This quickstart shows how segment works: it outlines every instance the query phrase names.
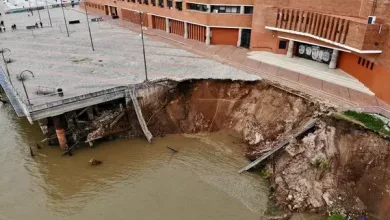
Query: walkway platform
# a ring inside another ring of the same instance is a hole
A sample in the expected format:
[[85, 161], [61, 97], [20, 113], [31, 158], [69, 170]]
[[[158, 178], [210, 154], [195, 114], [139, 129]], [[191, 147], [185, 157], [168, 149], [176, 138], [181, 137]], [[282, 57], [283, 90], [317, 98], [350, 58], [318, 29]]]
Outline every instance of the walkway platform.
[[[35, 24], [39, 16], [37, 12], [29, 16], [25, 13], [19, 13], [3, 15], [2, 19], [7, 27], [7, 32], [0, 33], [0, 48], [8, 48], [12, 52], [6, 52], [5, 57], [14, 60], [8, 66], [14, 90], [24, 102], [19, 104], [27, 111], [26, 117], [31, 121], [54, 116], [74, 110], [120, 98], [125, 97], [125, 88], [130, 85], [136, 85], [145, 81], [145, 72], [141, 37], [138, 32], [131, 29], [121, 27], [110, 22], [90, 22], [95, 51], [92, 50], [84, 11], [80, 12], [67, 7], [65, 13], [67, 20], [80, 20], [80, 24], [68, 25], [69, 37], [67, 35], [61, 8], [50, 9], [51, 19], [53, 27], [50, 26], [47, 11], [42, 9], [40, 14], [44, 27], [33, 30], [26, 30], [26, 26]], [[161, 79], [170, 79], [176, 81], [180, 81], [188, 79], [226, 79], [250, 81], [262, 80], [260, 76], [248, 73], [243, 70], [204, 57], [184, 49], [149, 36], [145, 36], [146, 61], [147, 65], [148, 79], [154, 81]], [[27, 75], [24, 82], [29, 99], [29, 105], [21, 82], [15, 79], [23, 70], [31, 70], [35, 76]], [[54, 93], [42, 94], [41, 88], [54, 92], [58, 88], [63, 89], [63, 96]], [[11, 24], [17, 24], [18, 31], [9, 31]], [[3, 6], [0, 2], [0, 12], [3, 12]], [[92, 14], [89, 18], [95, 18]], [[3, 77], [7, 76], [3, 73]]]

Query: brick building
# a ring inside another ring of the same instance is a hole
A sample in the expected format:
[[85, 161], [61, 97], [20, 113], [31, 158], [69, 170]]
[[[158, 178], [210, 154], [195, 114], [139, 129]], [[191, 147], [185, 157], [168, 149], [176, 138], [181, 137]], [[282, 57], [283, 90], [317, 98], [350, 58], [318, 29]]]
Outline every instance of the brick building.
[[369, 88], [380, 98], [390, 103], [390, 41], [389, 34], [390, 12], [390, 0], [241, 0], [87, 0], [86, 5], [91, 9], [107, 15], [118, 15], [119, 19], [128, 20], [135, 23], [140, 23], [138, 11], [142, 11], [142, 19], [144, 24], [150, 28], [160, 29], [169, 33], [200, 41], [206, 44], [223, 44], [244, 47], [254, 50], [285, 54], [290, 57], [297, 56], [319, 62], [332, 68], [338, 68], [355, 77]]

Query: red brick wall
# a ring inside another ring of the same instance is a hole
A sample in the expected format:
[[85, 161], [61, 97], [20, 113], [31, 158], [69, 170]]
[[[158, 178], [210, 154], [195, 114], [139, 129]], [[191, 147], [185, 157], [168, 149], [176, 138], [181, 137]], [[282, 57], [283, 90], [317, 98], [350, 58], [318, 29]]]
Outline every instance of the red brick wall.
[[[358, 64], [359, 56], [352, 53], [347, 53], [341, 52], [339, 58], [339, 63], [338, 67], [349, 74], [356, 78], [368, 87], [372, 91], [376, 94], [376, 96], [390, 104], [390, 69], [385, 68], [379, 65], [374, 65], [373, 70], [370, 70], [371, 64], [368, 67]], [[369, 61], [366, 59], [365, 64]]]

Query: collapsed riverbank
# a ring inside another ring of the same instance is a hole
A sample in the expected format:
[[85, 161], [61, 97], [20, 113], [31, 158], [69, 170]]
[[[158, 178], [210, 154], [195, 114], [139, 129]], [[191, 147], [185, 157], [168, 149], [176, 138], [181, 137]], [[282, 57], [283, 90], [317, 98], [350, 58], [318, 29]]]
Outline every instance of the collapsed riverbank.
[[149, 128], [153, 134], [158, 134], [210, 132], [222, 130], [242, 139], [247, 144], [246, 155], [251, 161], [271, 149], [284, 137], [289, 136], [294, 129], [301, 126], [311, 118], [319, 118], [316, 127], [304, 136], [298, 138], [283, 151], [274, 156], [273, 160], [268, 162], [267, 169], [274, 192], [274, 198], [279, 205], [287, 210], [296, 211], [326, 212], [347, 214], [352, 216], [365, 215], [368, 211], [380, 219], [390, 215], [387, 211], [389, 205], [387, 197], [390, 182], [386, 175], [389, 164], [387, 160], [389, 155], [390, 142], [381, 136], [362, 127], [332, 116], [335, 111], [333, 108], [290, 93], [262, 82], [205, 81], [190, 81], [179, 83], [175, 89], [171, 90], [165, 98], [148, 105], [143, 105], [143, 111]]
[[[263, 81], [250, 82], [223, 80], [189, 80], [178, 82], [168, 80], [144, 85], [137, 89], [137, 99], [141, 107], [143, 116], [150, 132], [155, 136], [171, 134], [210, 132], [222, 131], [240, 139], [246, 146], [245, 156], [250, 160], [254, 160], [272, 149], [282, 140], [290, 137], [293, 131], [314, 118], [318, 119], [315, 128], [296, 138], [283, 150], [274, 155], [263, 163], [272, 186], [273, 198], [278, 205], [288, 211], [299, 212], [340, 213], [353, 216], [364, 215], [369, 212], [380, 220], [389, 215], [390, 205], [388, 197], [390, 182], [387, 173], [390, 142], [385, 138], [356, 124], [334, 117], [335, 108], [302, 95], [278, 88]], [[86, 136], [89, 142], [121, 132], [125, 137], [142, 137], [143, 133], [133, 107], [122, 100], [93, 107], [84, 111], [70, 113], [67, 115], [76, 115], [77, 120], [66, 120], [76, 124], [72, 128], [73, 136]], [[49, 119], [48, 126], [53, 135]]]

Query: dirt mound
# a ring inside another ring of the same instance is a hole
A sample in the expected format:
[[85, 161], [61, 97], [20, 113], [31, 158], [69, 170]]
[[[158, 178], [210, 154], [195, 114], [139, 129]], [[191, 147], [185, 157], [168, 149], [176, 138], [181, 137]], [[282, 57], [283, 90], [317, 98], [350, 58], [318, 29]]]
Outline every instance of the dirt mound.
[[293, 211], [326, 211], [340, 213], [352, 216], [358, 216], [368, 212], [373, 213], [379, 218], [384, 219], [389, 215], [388, 211], [390, 207], [387, 199], [390, 183], [387, 173], [390, 142], [372, 132], [364, 130], [349, 123], [337, 120], [329, 117], [319, 123], [315, 132], [288, 146], [285, 151], [275, 161], [274, 170], [271, 165], [267, 167], [272, 176], [271, 181], [275, 188], [275, 199], [279, 205]]

